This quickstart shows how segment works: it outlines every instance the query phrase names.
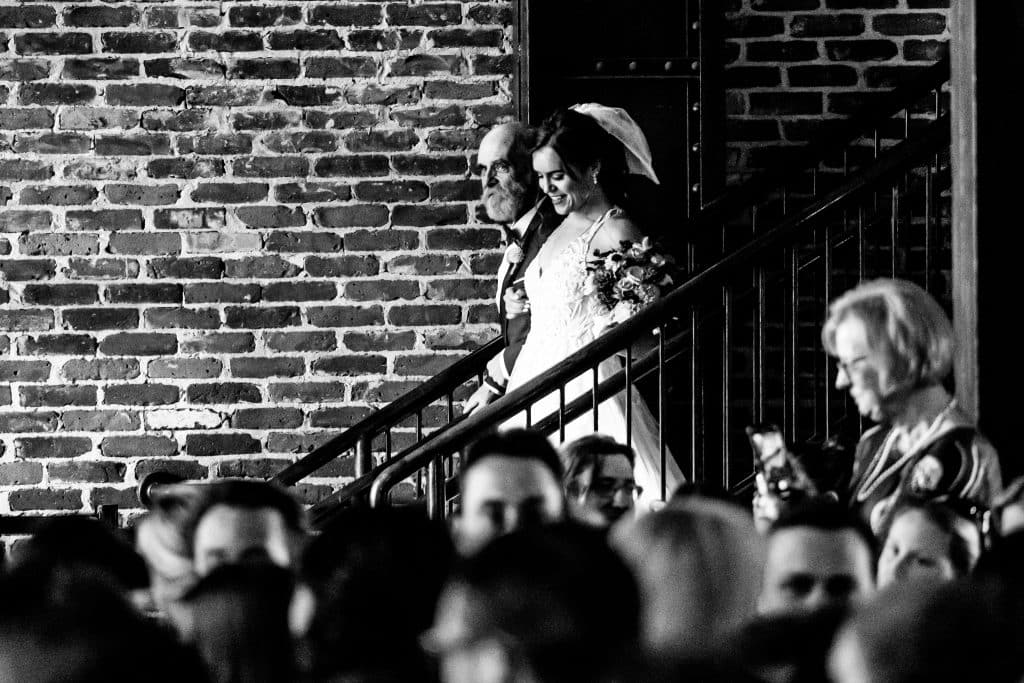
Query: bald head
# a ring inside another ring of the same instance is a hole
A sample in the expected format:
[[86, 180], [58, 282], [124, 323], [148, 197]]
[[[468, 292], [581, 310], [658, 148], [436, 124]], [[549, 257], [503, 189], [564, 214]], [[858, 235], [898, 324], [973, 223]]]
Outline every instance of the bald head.
[[502, 223], [512, 223], [525, 213], [532, 203], [534, 196], [533, 185], [530, 181], [531, 173], [530, 151], [533, 137], [531, 130], [519, 123], [514, 122], [496, 125], [482, 138], [478, 154], [478, 168], [483, 188], [483, 199], [486, 211], [490, 219]]

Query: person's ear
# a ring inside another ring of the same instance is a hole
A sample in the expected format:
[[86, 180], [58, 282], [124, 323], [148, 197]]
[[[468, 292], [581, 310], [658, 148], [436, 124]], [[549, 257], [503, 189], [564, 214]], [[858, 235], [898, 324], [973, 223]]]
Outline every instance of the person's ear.
[[302, 638], [308, 633], [315, 613], [316, 599], [312, 590], [309, 586], [303, 583], [297, 583], [289, 606], [288, 617], [289, 628], [293, 638]]

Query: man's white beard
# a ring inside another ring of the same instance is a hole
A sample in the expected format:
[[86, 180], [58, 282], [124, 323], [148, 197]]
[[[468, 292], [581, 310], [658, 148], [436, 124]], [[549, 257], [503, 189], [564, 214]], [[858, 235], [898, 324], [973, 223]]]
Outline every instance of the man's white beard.
[[491, 220], [500, 223], [509, 224], [517, 220], [524, 211], [525, 188], [489, 187], [484, 194], [484, 202], [486, 213]]

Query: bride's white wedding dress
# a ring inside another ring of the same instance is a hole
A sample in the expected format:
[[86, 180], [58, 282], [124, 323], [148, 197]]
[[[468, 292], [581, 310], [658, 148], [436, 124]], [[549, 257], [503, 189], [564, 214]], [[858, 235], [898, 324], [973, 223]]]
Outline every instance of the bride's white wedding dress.
[[[524, 282], [531, 309], [531, 328], [506, 386], [509, 392], [533, 379], [595, 339], [599, 331], [595, 329], [596, 316], [603, 310], [595, 295], [586, 293], [587, 265], [593, 239], [609, 217], [619, 215], [621, 210], [613, 207], [555, 256], [544, 253], [561, 227], [556, 230], [527, 269]], [[635, 479], [644, 490], [640, 503], [648, 503], [661, 498], [661, 454], [656, 420], [635, 388], [632, 393], [631, 444], [636, 454]], [[624, 443], [626, 439], [626, 400], [624, 391], [599, 404], [598, 431]], [[594, 433], [592, 409], [565, 426], [565, 441]], [[589, 371], [566, 384], [565, 405], [593, 388], [593, 374]], [[557, 391], [536, 402], [531, 410], [531, 418], [535, 422], [559, 409], [559, 396]], [[666, 491], [669, 495], [684, 479], [671, 453], [667, 453]], [[601, 363], [598, 373], [602, 381], [621, 369], [621, 363], [614, 357]], [[525, 414], [520, 414], [505, 423], [505, 427], [526, 426]], [[549, 263], [542, 272], [539, 264], [544, 262]], [[557, 429], [552, 438], [557, 443], [559, 437]]]

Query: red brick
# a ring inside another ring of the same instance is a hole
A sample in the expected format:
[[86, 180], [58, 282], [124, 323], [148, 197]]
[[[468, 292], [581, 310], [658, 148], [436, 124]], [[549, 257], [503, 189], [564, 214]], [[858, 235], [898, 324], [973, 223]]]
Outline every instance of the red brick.
[[46, 467], [50, 482], [71, 483], [123, 483], [127, 467], [123, 463], [95, 461], [79, 461], [75, 462], [49, 462]]
[[69, 431], [136, 431], [140, 426], [140, 420], [137, 413], [125, 411], [97, 410], [65, 410], [61, 418], [63, 429]]
[[447, 305], [409, 305], [407, 306], [395, 306], [389, 309], [387, 318], [389, 324], [404, 326], [444, 325], [452, 325], [459, 324], [462, 319], [462, 311], [460, 307]]
[[[95, 380], [130, 379], [139, 376], [139, 362], [134, 359], [120, 359], [105, 358], [101, 359], [75, 359], [65, 362], [61, 369], [61, 376], [69, 380]], [[111, 394], [109, 386], [105, 391], [105, 396], [109, 398]]]
[[186, 439], [185, 450], [188, 455], [201, 457], [209, 456], [236, 454], [258, 453], [262, 450], [260, 442], [248, 434], [240, 433], [226, 433], [224, 434], [187, 434]]
[[322, 307], [308, 307], [307, 312], [308, 320], [311, 325], [318, 327], [359, 327], [385, 324], [382, 307], [378, 306], [324, 306]]
[[101, 353], [112, 355], [160, 355], [173, 354], [177, 352], [177, 339], [175, 335], [171, 334], [143, 333], [117, 333], [106, 337], [100, 343], [99, 349]]
[[144, 435], [142, 436], [116, 436], [104, 438], [100, 444], [100, 451], [106, 457], [119, 457], [123, 458], [144, 457], [165, 457], [175, 455], [178, 451], [178, 444], [172, 437], [153, 435]]
[[179, 391], [177, 387], [169, 385], [151, 384], [111, 384], [104, 387], [104, 403], [111, 405], [164, 405], [176, 403], [179, 397]]
[[6, 462], [0, 464], [0, 485], [7, 486], [21, 486], [25, 485], [38, 484], [42, 482], [43, 470], [42, 464], [34, 462]]
[[93, 450], [91, 438], [85, 437], [27, 437], [15, 439], [16, 456], [20, 459], [62, 458], [73, 458], [86, 454]]
[[82, 492], [74, 489], [48, 489], [21, 489], [12, 491], [9, 495], [9, 504], [12, 511], [40, 510], [80, 510], [82, 506]]
[[[319, 382], [297, 382], [295, 383], [272, 383], [269, 388], [269, 400], [273, 402], [321, 402], [344, 401], [346, 397], [347, 385], [341, 383]], [[268, 443], [268, 451], [272, 449]]]
[[22, 385], [19, 389], [21, 405], [27, 407], [83, 405], [96, 405], [97, 386], [68, 386]]
[[314, 373], [345, 376], [370, 375], [381, 375], [387, 373], [387, 360], [384, 356], [376, 355], [345, 355], [343, 356], [332, 356], [320, 357], [314, 360], [310, 368]]
[[0, 412], [0, 431], [7, 433], [26, 433], [53, 432], [58, 428], [58, 414], [51, 411], [32, 411], [30, 412]]
[[330, 351], [336, 349], [335, 334], [331, 331], [316, 331], [312, 332], [274, 332], [266, 334], [265, 341], [269, 350], [288, 352], [311, 351]]
[[[258, 430], [271, 429], [298, 428], [302, 426], [304, 418], [302, 410], [297, 408], [246, 408], [233, 411], [231, 419], [231, 427], [238, 429], [251, 429]], [[221, 476], [231, 476], [224, 474], [223, 464], [220, 472]]]

